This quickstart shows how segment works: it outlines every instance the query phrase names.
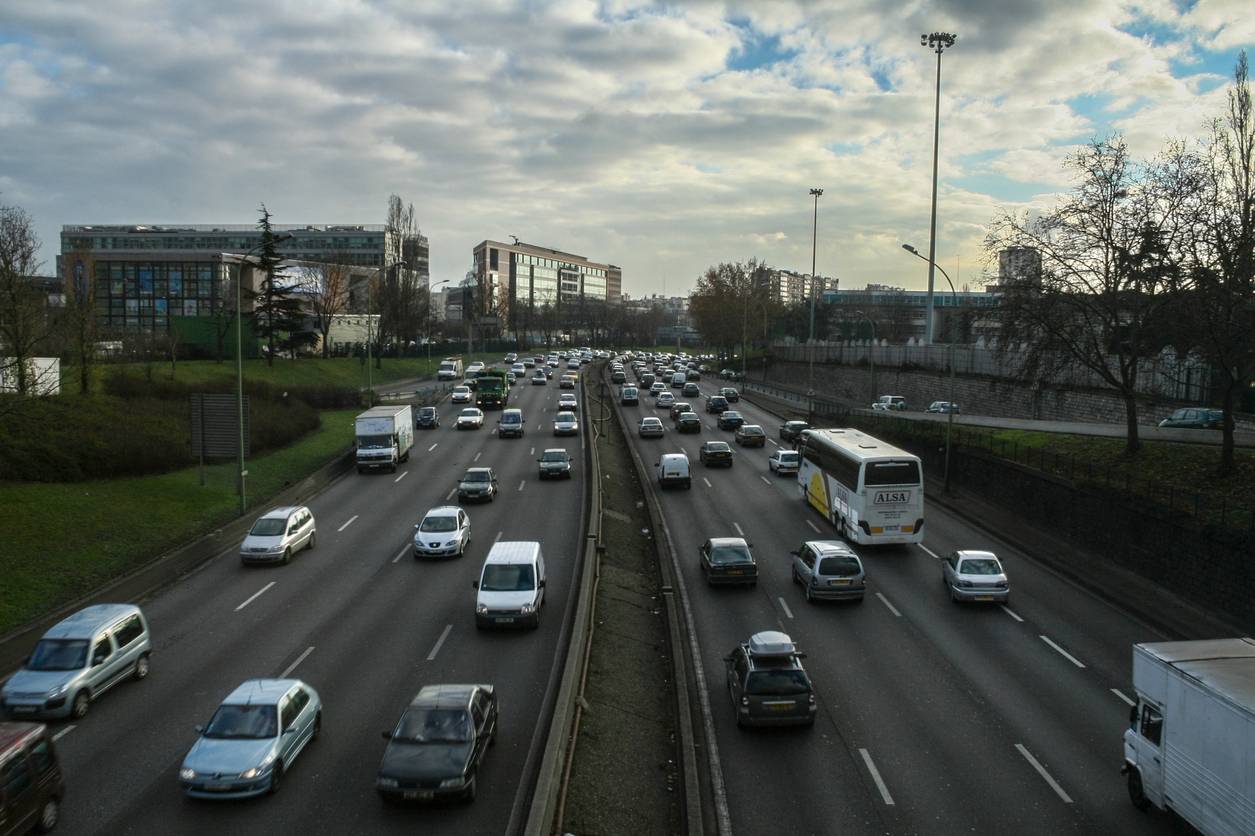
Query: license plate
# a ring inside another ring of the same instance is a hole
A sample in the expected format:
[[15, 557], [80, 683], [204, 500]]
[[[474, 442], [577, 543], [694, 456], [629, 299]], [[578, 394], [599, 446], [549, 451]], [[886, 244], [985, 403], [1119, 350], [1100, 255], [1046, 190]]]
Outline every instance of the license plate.
[[767, 706], [768, 709], [772, 711], [789, 711], [794, 708], [794, 704], [790, 703], [791, 704], [775, 704]]
[[226, 791], [231, 789], [231, 785], [226, 783], [209, 783], [205, 785], [205, 790], [217, 792]]
[[979, 595], [975, 597], [975, 600], [980, 601], [992, 601], [994, 596], [988, 595]]
[[831, 586], [844, 586], [849, 585], [850, 581], [847, 579], [840, 579], [836, 580], [831, 580], [830, 583]]
[[498, 617], [496, 620], [500, 623], [511, 623], [515, 621], [515, 617]]
[[16, 714], [30, 714], [35, 712], [37, 707], [28, 705], [12, 705], [9, 710]]
[[729, 575], [741, 575], [744, 573], [743, 570], [735, 569], [737, 570], [728, 570], [727, 573]]
[[423, 800], [432, 799], [434, 795], [433, 791], [422, 790], [424, 791], [412, 790], [404, 791], [403, 798], [407, 800]]

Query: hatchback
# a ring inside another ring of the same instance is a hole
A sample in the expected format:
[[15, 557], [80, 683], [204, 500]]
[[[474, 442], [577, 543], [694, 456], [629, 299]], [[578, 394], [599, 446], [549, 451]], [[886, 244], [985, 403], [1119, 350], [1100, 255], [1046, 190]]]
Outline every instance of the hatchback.
[[640, 438], [660, 438], [664, 436], [664, 427], [661, 420], [656, 417], [650, 416], [642, 419], [638, 427], [638, 434]]
[[276, 792], [295, 759], [321, 732], [322, 704], [316, 690], [297, 679], [252, 679], [244, 682], [227, 696], [207, 724], [195, 727], [200, 736], [185, 757], [179, 772], [179, 782], [188, 796], [202, 798], [241, 798]]
[[470, 403], [472, 396], [470, 387], [465, 385], [460, 385], [453, 388], [450, 395], [450, 401], [453, 403]]
[[570, 456], [565, 449], [557, 448], [551, 448], [543, 451], [542, 457], [538, 459], [540, 479], [553, 478], [571, 478], [572, 473]]
[[531, 381], [532, 385], [547, 385], [548, 376], [544, 370], [538, 369], [533, 374]]
[[803, 586], [806, 601], [812, 602], [818, 599], [851, 600], [861, 603], [865, 593], [865, 573], [861, 561], [848, 545], [839, 541], [807, 541], [790, 553], [793, 557], [791, 575], [792, 581]]
[[666, 390], [666, 384], [660, 381], [655, 381], [650, 386], [649, 391], [652, 397], [657, 398], [661, 396]]
[[734, 430], [740, 427], [744, 423], [744, 419], [740, 412], [732, 410], [727, 410], [720, 414], [717, 421], [719, 429]]
[[473, 467], [468, 469], [459, 484], [457, 490], [458, 501], [468, 501], [472, 500], [485, 501], [493, 501], [497, 492], [498, 486], [497, 478], [494, 471], [487, 467]]
[[729, 408], [729, 403], [725, 396], [719, 395], [712, 395], [706, 399], [705, 409], [707, 413], [719, 414], [725, 411]]
[[735, 435], [735, 441], [740, 445], [746, 447], [761, 447], [765, 446], [766, 437], [764, 431], [760, 425], [744, 424], [737, 428]]
[[469, 517], [465, 511], [455, 506], [441, 506], [428, 511], [417, 527], [413, 538], [414, 558], [432, 556], [462, 556], [470, 541], [470, 524]]
[[778, 474], [797, 474], [799, 469], [800, 457], [797, 451], [782, 449], [776, 449], [768, 459], [769, 470]]
[[573, 412], [578, 411], [578, 402], [576, 396], [571, 393], [564, 393], [559, 396], [558, 403], [558, 409]]
[[1223, 429], [1223, 410], [1200, 408], [1183, 408], [1174, 411], [1166, 418], [1159, 422], [1158, 427], [1165, 428]]
[[806, 654], [801, 653], [788, 635], [778, 631], [764, 631], [753, 635], [747, 642], [739, 644], [728, 656], [724, 657], [729, 694], [736, 712], [738, 726], [763, 725], [813, 725], [817, 708], [813, 686], [801, 663]]
[[736, 537], [709, 538], [701, 545], [699, 560], [701, 570], [708, 584], [741, 584], [756, 585], [758, 574], [757, 565], [751, 551], [751, 545], [744, 538]]
[[739, 402], [739, 393], [737, 389], [730, 387], [724, 387], [720, 389], [720, 395], [726, 399], [730, 403]]
[[953, 602], [989, 602], [1006, 603], [1009, 599], [1009, 587], [1005, 570], [994, 553], [986, 551], [960, 550], [949, 553], [941, 562], [943, 584]]
[[485, 684], [425, 685], [413, 699], [392, 731], [382, 732], [388, 742], [377, 773], [376, 789], [385, 800], [420, 801], [451, 797], [472, 801], [477, 794], [477, 774], [488, 748], [496, 743], [498, 712], [494, 686]]
[[722, 441], [706, 441], [699, 450], [699, 460], [707, 466], [717, 466], [733, 467], [733, 452], [731, 446]]
[[461, 411], [456, 420], [455, 428], [459, 430], [481, 429], [483, 424], [483, 412], [478, 408], [472, 406]]
[[681, 393], [683, 397], [695, 398], [700, 396], [700, 390], [698, 385], [692, 382], [684, 383]]
[[304, 506], [282, 506], [270, 510], [256, 521], [240, 546], [239, 555], [242, 563], [261, 562], [276, 562], [289, 563], [294, 553], [306, 548], [313, 550], [316, 540], [316, 524], [311, 511]]
[[431, 406], [420, 407], [416, 415], [415, 423], [416, 429], [434, 429], [439, 427], [439, 414], [436, 408]]
[[578, 434], [579, 430], [578, 420], [575, 414], [569, 411], [561, 411], [557, 413], [553, 422], [553, 432], [554, 436], [573, 435]]

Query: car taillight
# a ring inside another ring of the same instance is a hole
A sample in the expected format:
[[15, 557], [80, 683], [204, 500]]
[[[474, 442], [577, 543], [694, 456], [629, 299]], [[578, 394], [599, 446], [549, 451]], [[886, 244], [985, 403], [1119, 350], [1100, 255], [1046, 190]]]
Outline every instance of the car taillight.
[[748, 707], [750, 703], [747, 696], [743, 696], [741, 700], [741, 705], [747, 707]]
[[815, 695], [812, 693], [808, 695], [808, 703], [813, 706], [816, 702]]

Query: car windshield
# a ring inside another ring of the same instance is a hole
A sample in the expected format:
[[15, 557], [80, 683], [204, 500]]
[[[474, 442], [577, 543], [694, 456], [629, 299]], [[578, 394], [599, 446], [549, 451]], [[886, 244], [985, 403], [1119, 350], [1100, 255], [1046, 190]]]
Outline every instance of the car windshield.
[[27, 670], [44, 671], [65, 671], [82, 669], [85, 663], [89, 643], [85, 640], [56, 640], [44, 639], [38, 643], [26, 665]]
[[443, 515], [439, 516], [429, 516], [424, 518], [420, 526], [420, 531], [427, 532], [447, 532], [456, 530], [457, 526], [457, 522], [455, 517], [450, 515]]
[[472, 418], [479, 417], [479, 413], [477, 409], [473, 408], [469, 408], [461, 411], [461, 417], [468, 417]]
[[574, 422], [575, 418], [574, 414], [570, 412], [559, 412], [554, 420], [557, 422]]
[[203, 732], [204, 737], [218, 739], [262, 739], [274, 737], [277, 733], [276, 722], [276, 708], [272, 705], [221, 705]]
[[463, 479], [464, 482], [487, 482], [491, 481], [491, 474], [486, 471], [468, 471], [465, 475]]
[[393, 741], [412, 743], [444, 743], [465, 742], [470, 740], [471, 726], [466, 711], [461, 709], [410, 709], [405, 713], [393, 735]]
[[256, 521], [249, 533], [255, 536], [278, 536], [283, 534], [286, 528], [286, 518], [263, 518]]
[[490, 564], [485, 567], [480, 586], [481, 591], [529, 591], [535, 588], [533, 567], [529, 564]]
[[567, 454], [563, 451], [558, 451], [554, 452], [546, 451], [542, 457], [542, 461], [547, 462], [564, 462], [568, 460]]
[[920, 485], [920, 471], [918, 462], [912, 461], [871, 462], [864, 467], [864, 484], [868, 486], [901, 485]]
[[419, 417], [434, 417], [438, 411], [433, 407], [424, 407], [419, 410]]
[[392, 436], [388, 435], [372, 435], [368, 436], [359, 436], [357, 440], [358, 447], [364, 449], [373, 449], [390, 448], [392, 445]]
[[811, 690], [809, 680], [804, 671], [797, 669], [767, 669], [754, 671], [749, 674], [746, 689], [747, 694], [762, 696], [783, 696], [807, 694]]
[[818, 566], [817, 573], [824, 576], [851, 577], [856, 576], [860, 571], [860, 564], [856, 558], [847, 556], [834, 556], [821, 559]]
[[1002, 570], [999, 564], [996, 560], [985, 558], [975, 558], [961, 561], [958, 572], [961, 574], [974, 575], [994, 575], [1001, 574]]
[[720, 564], [741, 563], [751, 562], [752, 558], [747, 548], [740, 546], [720, 546], [712, 549], [710, 559], [711, 563], [716, 565]]

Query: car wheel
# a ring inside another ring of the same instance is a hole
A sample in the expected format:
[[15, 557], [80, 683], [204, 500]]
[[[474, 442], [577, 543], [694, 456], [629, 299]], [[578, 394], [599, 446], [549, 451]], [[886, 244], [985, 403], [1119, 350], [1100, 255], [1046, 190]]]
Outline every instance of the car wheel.
[[312, 533], [311, 534], [307, 545], [307, 549], [312, 550], [315, 548], [316, 542], [316, 532]]
[[311, 735], [311, 741], [318, 740], [321, 734], [322, 715], [319, 711], [314, 718], [313, 729]]
[[462, 800], [468, 804], [475, 799], [477, 792], [477, 773], [472, 775]]
[[283, 565], [289, 564], [291, 560], [291, 548], [286, 548], [282, 560]]
[[1135, 808], [1142, 810], [1146, 810], [1149, 806], [1149, 800], [1145, 794], [1141, 777], [1138, 769], [1130, 767], [1128, 773], [1127, 786], [1129, 797]]
[[77, 693], [73, 701], [71, 712], [73, 718], [77, 720], [81, 720], [87, 715], [90, 705], [90, 694], [85, 690]]
[[277, 761], [272, 770], [270, 782], [268, 788], [268, 793], [273, 795], [278, 792], [282, 782], [283, 774], [284, 770], [282, 761]]
[[46, 799], [41, 809], [36, 828], [39, 832], [44, 833], [52, 831], [55, 827], [59, 820], [59, 800], [53, 797]]
[[144, 653], [136, 661], [133, 674], [134, 680], [142, 680], [146, 678], [150, 671], [150, 661], [148, 653]]

